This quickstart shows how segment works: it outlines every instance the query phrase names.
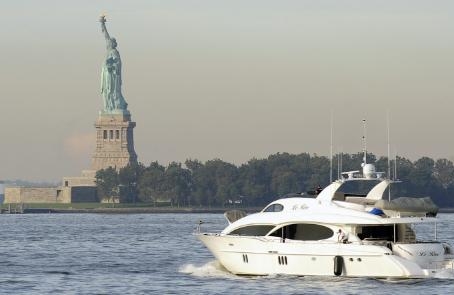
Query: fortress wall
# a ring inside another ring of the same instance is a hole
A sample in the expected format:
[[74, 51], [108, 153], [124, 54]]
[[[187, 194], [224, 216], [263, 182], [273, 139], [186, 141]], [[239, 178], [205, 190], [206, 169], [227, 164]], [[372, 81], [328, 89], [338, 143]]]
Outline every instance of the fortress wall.
[[58, 190], [57, 191], [57, 203], [71, 203], [71, 188], [69, 187], [64, 187]]
[[6, 187], [5, 190], [5, 194], [4, 203], [20, 203], [21, 201], [21, 197], [20, 199], [21, 193], [21, 188], [19, 187]]
[[90, 177], [80, 176], [78, 177], [64, 177], [63, 180], [63, 186], [67, 187], [80, 186], [96, 186], [95, 180], [97, 179]]
[[97, 191], [95, 186], [78, 186], [74, 187], [52, 188], [40, 188], [18, 187], [13, 187], [5, 188], [5, 199], [4, 203], [60, 203], [95, 202], [99, 202], [97, 195]]
[[50, 188], [17, 187], [11, 187], [5, 188], [5, 199], [4, 203], [60, 203], [95, 202], [99, 202], [97, 195], [97, 190], [95, 186], [76, 186], [74, 187]]
[[4, 201], [4, 186], [3, 182], [0, 181], [0, 203], [3, 203]]
[[40, 188], [18, 187], [5, 188], [5, 203], [57, 203], [57, 188]]

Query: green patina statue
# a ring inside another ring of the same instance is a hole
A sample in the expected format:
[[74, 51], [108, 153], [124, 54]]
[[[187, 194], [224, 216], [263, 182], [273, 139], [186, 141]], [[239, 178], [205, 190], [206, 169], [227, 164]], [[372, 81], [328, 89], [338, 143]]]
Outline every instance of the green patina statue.
[[106, 20], [105, 15], [100, 17], [101, 28], [106, 40], [107, 54], [102, 67], [101, 82], [101, 93], [103, 97], [103, 113], [112, 114], [122, 114], [129, 113], [127, 110], [127, 104], [122, 94], [121, 89], [122, 82], [121, 73], [121, 60], [120, 55], [117, 49], [117, 43], [115, 38], [110, 37], [105, 24]]

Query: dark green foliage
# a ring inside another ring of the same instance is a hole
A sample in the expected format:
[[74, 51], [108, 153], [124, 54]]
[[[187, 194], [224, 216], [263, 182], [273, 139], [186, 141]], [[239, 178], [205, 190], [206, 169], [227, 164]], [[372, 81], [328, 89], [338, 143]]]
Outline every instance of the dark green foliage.
[[452, 162], [448, 160], [444, 159], [440, 159], [435, 162], [434, 172], [434, 176], [437, 182], [445, 189], [453, 185], [454, 181], [454, 166]]
[[105, 198], [112, 198], [119, 195], [119, 184], [118, 173], [114, 168], [110, 167], [108, 168], [97, 171], [96, 176], [96, 181], [98, 192], [98, 196], [100, 199]]
[[[147, 167], [141, 164], [124, 167], [118, 172], [111, 168], [98, 171], [96, 175], [99, 197], [120, 196], [122, 202], [161, 202], [179, 206], [261, 206], [283, 195], [311, 191], [319, 185], [323, 187], [329, 185], [330, 173], [330, 162], [328, 157], [304, 153], [296, 155], [284, 153], [271, 154], [267, 159], [252, 159], [239, 167], [216, 158], [204, 163], [189, 159], [183, 164], [174, 162], [165, 167], [154, 161]], [[427, 157], [421, 158], [414, 162], [402, 157], [391, 160], [391, 178], [396, 178], [404, 182], [392, 187], [392, 194], [399, 196], [431, 196], [439, 206], [454, 206], [454, 166], [451, 161], [444, 159], [433, 160]], [[364, 153], [355, 154], [341, 154], [333, 156], [333, 179], [337, 179], [339, 174], [338, 167], [343, 171], [361, 170]], [[388, 172], [388, 159], [367, 153], [367, 163], [375, 163], [377, 171]], [[370, 189], [369, 187], [357, 187], [358, 192]], [[397, 159], [397, 169], [393, 168]]]
[[190, 199], [191, 177], [189, 169], [182, 168], [181, 163], [171, 162], [164, 172], [164, 179], [161, 194], [166, 199], [172, 201], [170, 202], [179, 206], [188, 204]]
[[145, 168], [142, 164], [132, 163], [134, 164], [130, 164], [119, 171], [118, 175], [119, 187], [120, 198], [121, 202], [130, 202], [134, 203], [137, 201], [138, 191], [138, 186], [137, 182], [141, 177]]
[[137, 180], [138, 186], [138, 197], [141, 201], [146, 202], [156, 201], [160, 196], [164, 186], [165, 176], [164, 178], [165, 167], [160, 165], [156, 162], [152, 162], [148, 167], [144, 168], [140, 176]]

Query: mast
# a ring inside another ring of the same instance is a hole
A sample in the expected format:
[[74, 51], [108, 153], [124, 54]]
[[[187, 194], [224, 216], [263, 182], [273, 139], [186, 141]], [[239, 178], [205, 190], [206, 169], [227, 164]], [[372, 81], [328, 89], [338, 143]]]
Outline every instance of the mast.
[[387, 113], [387, 145], [388, 165], [388, 169], [387, 174], [388, 172], [388, 178], [391, 179], [391, 168], [390, 151], [390, 127], [389, 110]]
[[366, 121], [367, 120], [363, 119], [363, 150], [364, 152], [363, 165], [364, 167], [367, 163], [367, 151], [366, 134]]
[[338, 173], [337, 178], [340, 179], [341, 179], [341, 167], [340, 160], [341, 162], [340, 153], [338, 150], [337, 157], [337, 166], [338, 164], [337, 173], [338, 171], [337, 175]]
[[342, 170], [343, 168], [342, 169], [343, 162], [342, 164], [343, 158], [343, 150], [341, 149], [340, 163], [339, 174], [339, 180], [341, 177]]
[[[388, 157], [387, 155], [388, 165], [388, 172], [387, 170], [388, 175], [388, 179], [391, 180], [391, 172], [390, 147], [390, 126], [389, 109], [387, 112], [387, 151]], [[391, 183], [388, 188], [388, 201], [391, 201]]]
[[337, 160], [339, 161], [337, 161], [338, 167], [338, 179], [341, 179], [342, 173], [342, 164], [343, 152], [341, 148], [340, 151], [339, 150], [337, 156], [338, 156]]
[[396, 181], [398, 179], [397, 176], [397, 151], [396, 149], [394, 164], [394, 173], [393, 177]]
[[331, 110], [331, 114], [330, 129], [330, 183], [332, 183], [333, 179], [333, 110]]

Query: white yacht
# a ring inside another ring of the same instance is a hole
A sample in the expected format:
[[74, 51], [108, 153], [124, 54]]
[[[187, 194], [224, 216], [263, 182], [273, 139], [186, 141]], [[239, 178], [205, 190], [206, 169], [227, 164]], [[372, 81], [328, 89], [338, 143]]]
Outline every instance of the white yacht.
[[[245, 216], [235, 221], [231, 219], [228, 226], [221, 233], [206, 233], [198, 232], [197, 236], [225, 268], [232, 273], [242, 275], [262, 275], [277, 274], [331, 276], [389, 278], [421, 278], [434, 277], [441, 273], [454, 271], [454, 250], [450, 245], [437, 240], [437, 208], [430, 199], [402, 198], [391, 200], [384, 196], [386, 190], [393, 181], [383, 178], [383, 173], [376, 172], [373, 164], [363, 164], [363, 172], [355, 171], [343, 173], [341, 179], [335, 181], [320, 192], [316, 198], [299, 197], [279, 199], [269, 204], [261, 212]], [[339, 188], [346, 183], [353, 181], [372, 181], [379, 182], [363, 197], [340, 193]], [[423, 232], [427, 238], [424, 242], [417, 239], [415, 231], [420, 224], [432, 223], [421, 227], [426, 231], [428, 227], [432, 233]]]

